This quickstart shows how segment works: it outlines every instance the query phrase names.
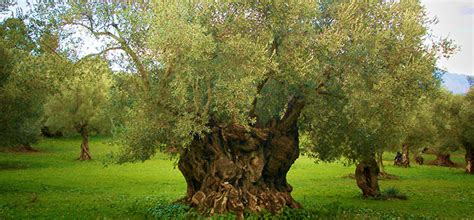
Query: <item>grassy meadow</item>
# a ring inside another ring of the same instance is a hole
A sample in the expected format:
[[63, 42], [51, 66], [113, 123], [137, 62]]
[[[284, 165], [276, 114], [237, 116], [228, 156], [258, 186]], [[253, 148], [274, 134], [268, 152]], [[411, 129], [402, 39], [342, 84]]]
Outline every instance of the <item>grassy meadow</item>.
[[[79, 154], [80, 139], [76, 137], [44, 139], [34, 146], [39, 152], [29, 153], [0, 152], [0, 219], [28, 219], [32, 218], [53, 219], [63, 218], [68, 219], [109, 219], [178, 218], [197, 217], [192, 212], [184, 213], [189, 209], [180, 205], [171, 205], [171, 202], [183, 197], [186, 189], [186, 184], [178, 169], [174, 167], [174, 160], [165, 155], [159, 154], [151, 160], [141, 163], [125, 164], [121, 165], [104, 163], [111, 152], [117, 152], [117, 148], [107, 144], [110, 139], [102, 137], [93, 137], [90, 144], [93, 161], [81, 162], [75, 160]], [[342, 177], [354, 172], [354, 166], [347, 167], [340, 163], [322, 163], [316, 164], [310, 159], [303, 156], [299, 158], [290, 170], [288, 178], [294, 189], [293, 195], [306, 209], [297, 211], [288, 210], [278, 216], [282, 218], [383, 218], [474, 218], [474, 176], [464, 174], [464, 169], [414, 165], [407, 169], [392, 166], [393, 154], [385, 154], [386, 171], [391, 174], [398, 175], [401, 179], [380, 181], [381, 190], [395, 188], [408, 196], [408, 200], [384, 200], [362, 199], [354, 179]], [[456, 163], [464, 163], [462, 152], [451, 155]], [[232, 214], [227, 216], [216, 216], [216, 218], [233, 218]], [[267, 215], [256, 216], [246, 217], [271, 217]], [[425, 161], [433, 159], [425, 155]]]

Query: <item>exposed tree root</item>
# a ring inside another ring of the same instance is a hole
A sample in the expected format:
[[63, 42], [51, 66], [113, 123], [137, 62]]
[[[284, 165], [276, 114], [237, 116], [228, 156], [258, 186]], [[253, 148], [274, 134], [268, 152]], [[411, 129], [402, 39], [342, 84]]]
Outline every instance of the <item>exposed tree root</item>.
[[296, 96], [289, 101], [287, 109], [283, 117], [271, 120], [265, 125], [260, 124], [243, 126], [238, 124], [220, 125], [212, 120], [208, 123], [211, 130], [206, 136], [195, 136], [190, 147], [180, 153], [179, 168], [185, 178], [187, 185], [187, 195], [184, 201], [203, 213], [208, 214], [234, 212], [238, 218], [243, 218], [244, 209], [254, 212], [265, 210], [274, 213], [282, 211], [284, 207], [297, 208], [303, 207], [291, 197], [292, 187], [287, 182], [286, 175], [294, 162], [299, 156], [299, 138], [297, 120], [304, 106], [304, 102]]

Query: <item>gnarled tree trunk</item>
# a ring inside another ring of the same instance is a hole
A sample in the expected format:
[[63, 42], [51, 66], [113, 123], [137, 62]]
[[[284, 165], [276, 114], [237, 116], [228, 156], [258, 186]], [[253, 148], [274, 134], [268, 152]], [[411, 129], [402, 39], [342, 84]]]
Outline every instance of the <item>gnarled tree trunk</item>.
[[88, 139], [88, 132], [86, 127], [82, 127], [80, 130], [80, 131], [82, 138], [81, 149], [81, 153], [78, 159], [79, 160], [83, 161], [84, 160], [90, 160], [92, 159], [90, 155]]
[[422, 156], [415, 152], [414, 155], [414, 159], [417, 164], [422, 165], [423, 165], [424, 161], [424, 158]]
[[356, 182], [358, 186], [362, 191], [364, 197], [377, 197], [380, 195], [380, 191], [377, 177], [380, 171], [378, 166], [376, 160], [372, 158], [373, 159], [365, 159], [359, 162], [356, 168], [355, 172], [355, 176]]
[[445, 154], [443, 153], [436, 154], [437, 159], [429, 163], [433, 165], [444, 166], [451, 167], [455, 166], [455, 163], [451, 161], [449, 153]]
[[409, 145], [405, 143], [402, 146], [402, 166], [406, 168], [409, 167], [410, 167], [409, 154]]
[[277, 212], [286, 206], [299, 209], [300, 205], [291, 196], [292, 187], [287, 183], [286, 176], [292, 164], [299, 157], [298, 138], [298, 129], [295, 122], [288, 130], [269, 130], [253, 128], [250, 132], [241, 126], [235, 125], [224, 128], [214, 127], [212, 133], [203, 138], [196, 137], [189, 148], [183, 152], [179, 161], [179, 168], [187, 181], [187, 202], [203, 211], [209, 211], [209, 214], [220, 213], [231, 211], [241, 215], [246, 208], [252, 211], [257, 212], [266, 209], [272, 212]]
[[[286, 177], [290, 168], [299, 155], [299, 142], [297, 120], [298, 113], [288, 111], [283, 119], [262, 128], [256, 126], [248, 128], [236, 124], [223, 127], [212, 125], [210, 133], [203, 137], [195, 137], [190, 147], [181, 153], [178, 166], [185, 178], [187, 185], [187, 194], [185, 201], [202, 212], [208, 214], [232, 212], [236, 213], [238, 217], [242, 219], [244, 209], [256, 212], [267, 210], [273, 213], [281, 211], [285, 207], [298, 208], [302, 206], [291, 197], [292, 187], [288, 183]], [[301, 111], [301, 103], [296, 103], [288, 108], [298, 107]]]
[[474, 150], [472, 146], [468, 146], [470, 147], [466, 147], [466, 152], [465, 156], [466, 164], [466, 173], [470, 174], [474, 174]]

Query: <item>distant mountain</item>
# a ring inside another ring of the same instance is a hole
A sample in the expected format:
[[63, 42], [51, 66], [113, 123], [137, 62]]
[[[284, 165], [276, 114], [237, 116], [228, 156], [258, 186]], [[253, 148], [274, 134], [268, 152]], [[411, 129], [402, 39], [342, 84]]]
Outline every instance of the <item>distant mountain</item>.
[[455, 94], [466, 94], [470, 87], [469, 83], [467, 79], [468, 75], [459, 74], [451, 73], [446, 72], [442, 77], [443, 83], [442, 83], [444, 87]]

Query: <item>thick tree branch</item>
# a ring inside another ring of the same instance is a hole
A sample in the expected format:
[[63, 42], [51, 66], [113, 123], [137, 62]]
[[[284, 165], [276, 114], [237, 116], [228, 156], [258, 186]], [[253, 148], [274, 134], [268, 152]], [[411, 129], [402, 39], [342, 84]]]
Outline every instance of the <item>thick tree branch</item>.
[[256, 95], [255, 96], [252, 102], [252, 108], [249, 114], [251, 118], [257, 117], [256, 116], [256, 112], [258, 96], [260, 95], [261, 91], [266, 83], [269, 79], [269, 77], [266, 77], [257, 87]]
[[140, 60], [138, 56], [129, 46], [124, 40], [121, 44], [125, 52], [130, 56], [132, 60], [135, 64], [137, 68], [140, 75], [144, 81], [145, 88], [148, 90], [150, 86], [147, 72], [143, 64]]
[[196, 114], [199, 116], [200, 109], [201, 95], [200, 97], [199, 87], [199, 83], [197, 79], [192, 85], [193, 93], [194, 93], [193, 98], [194, 106]]
[[318, 85], [316, 89], [316, 93], [322, 95], [331, 96], [335, 98], [342, 99], [345, 97], [339, 94], [332, 93], [329, 91], [325, 89], [325, 87], [330, 79], [331, 79], [331, 70], [330, 68], [326, 68], [325, 72], [323, 73], [324, 77], [324, 80]]
[[[279, 128], [287, 128], [287, 127], [292, 125], [299, 117], [304, 108], [306, 103], [304, 97], [305, 96], [292, 96], [287, 104], [287, 108], [284, 115], [280, 121], [279, 126]], [[323, 95], [334, 95], [324, 90], [322, 90], [326, 84], [330, 79], [331, 75], [331, 72], [329, 68], [326, 68], [326, 70], [323, 74], [324, 78], [320, 84], [316, 87], [316, 93]]]
[[287, 128], [293, 124], [299, 117], [306, 104], [304, 98], [302, 97], [296, 96], [292, 96], [294, 97], [291, 97], [287, 105], [287, 108], [284, 115], [280, 121], [279, 125], [278, 123], [278, 128], [282, 129]]
[[89, 54], [83, 57], [77, 62], [74, 64], [77, 64], [83, 61], [88, 59], [89, 58], [102, 55], [110, 51], [115, 50], [123, 50], [123, 48], [119, 46], [115, 47], [110, 47], [103, 50], [97, 53]]
[[[256, 94], [252, 102], [252, 108], [249, 113], [250, 117], [252, 118], [256, 117], [256, 113], [257, 101], [262, 90], [265, 85], [269, 80], [271, 75], [275, 74], [273, 69], [270, 69], [267, 73], [265, 78], [257, 85], [257, 89]], [[276, 38], [273, 39], [272, 44], [269, 51], [270, 55], [269, 58], [270, 62], [271, 62], [273, 58], [278, 52], [278, 47], [279, 45]]]
[[203, 114], [201, 115], [205, 115], [204, 116], [209, 114], [210, 105], [211, 105], [212, 90], [211, 83], [209, 82], [207, 82], [207, 99], [206, 103], [204, 107]]
[[321, 90], [330, 79], [331, 77], [331, 73], [330, 68], [326, 68], [323, 74], [324, 78], [321, 83], [317, 86], [316, 90], [317, 92]]
[[112, 25], [117, 33], [118, 33], [118, 38], [121, 40], [117, 40], [122, 46], [125, 52], [131, 57], [137, 68], [139, 73], [145, 82], [145, 86], [148, 90], [149, 88], [149, 81], [147, 72], [143, 64], [139, 58], [137, 54], [130, 46], [126, 41], [123, 36], [122, 32], [118, 27], [118, 25], [114, 23]]
[[63, 59], [65, 58], [59, 54], [58, 53], [56, 50], [49, 45], [45, 43], [46, 44], [41, 44], [45, 47], [46, 47], [47, 50], [53, 54], [58, 58], [62, 60]]
[[147, 72], [145, 68], [138, 55], [133, 50], [124, 38], [122, 37], [121, 32], [115, 24], [114, 27], [115, 29], [119, 35], [117, 35], [109, 31], [98, 31], [94, 30], [92, 18], [89, 18], [89, 26], [79, 22], [73, 22], [67, 23], [65, 24], [76, 25], [82, 27], [86, 29], [93, 35], [97, 38], [101, 36], [106, 36], [111, 38], [116, 41], [122, 46], [119, 48], [126, 52], [125, 53], [129, 55], [136, 67], [141, 78], [143, 79], [146, 90], [149, 90], [150, 84], [149, 86], [149, 81]]

